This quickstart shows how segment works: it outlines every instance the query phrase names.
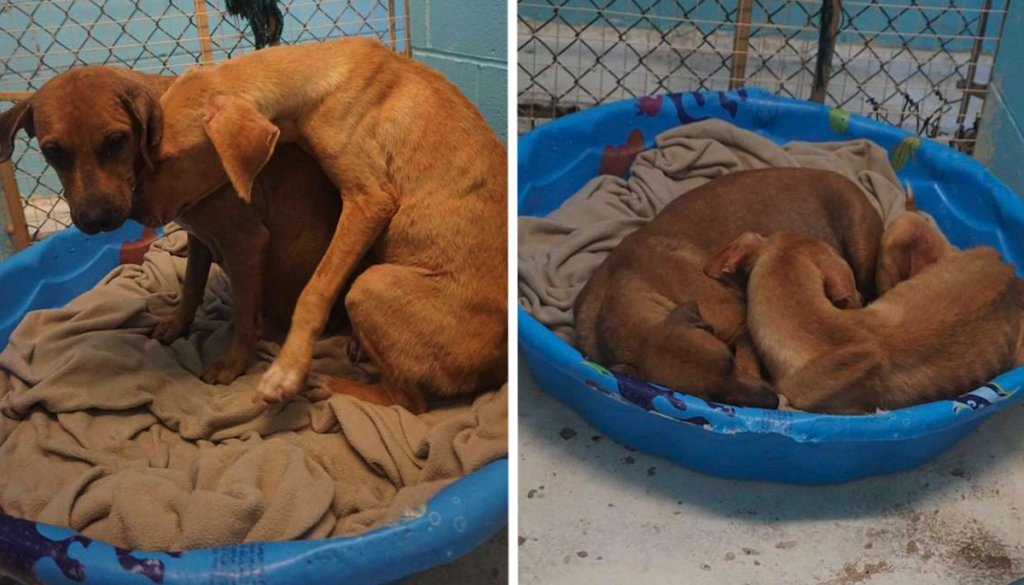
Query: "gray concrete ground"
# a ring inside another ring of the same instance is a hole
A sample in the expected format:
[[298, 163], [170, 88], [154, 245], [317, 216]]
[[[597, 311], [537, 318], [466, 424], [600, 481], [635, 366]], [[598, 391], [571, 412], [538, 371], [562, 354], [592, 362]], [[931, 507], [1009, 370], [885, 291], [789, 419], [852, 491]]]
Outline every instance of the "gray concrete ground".
[[523, 364], [519, 363], [519, 561], [520, 583], [553, 585], [575, 583], [588, 585], [666, 583], [682, 585], [856, 585], [1007, 585], [1024, 575], [1024, 404], [1014, 406], [985, 423], [982, 428], [935, 461], [917, 470], [838, 486], [804, 487], [725, 480], [694, 473], [668, 461], [628, 450], [600, 434], [573, 411], [539, 389]]

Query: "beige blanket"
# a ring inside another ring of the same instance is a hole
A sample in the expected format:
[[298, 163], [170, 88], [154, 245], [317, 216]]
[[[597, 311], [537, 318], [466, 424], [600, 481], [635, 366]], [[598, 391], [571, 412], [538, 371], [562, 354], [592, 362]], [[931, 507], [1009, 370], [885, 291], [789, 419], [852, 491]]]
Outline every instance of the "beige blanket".
[[735, 171], [774, 167], [803, 167], [833, 170], [846, 176], [858, 184], [887, 224], [906, 210], [906, 197], [889, 162], [887, 151], [867, 140], [834, 143], [791, 142], [782, 147], [761, 136], [719, 120], [709, 120], [666, 131], [657, 137], [655, 147], [639, 154], [632, 167], [629, 181], [608, 175], [596, 177], [545, 218], [519, 217], [518, 244], [519, 304], [529, 313], [567, 342], [573, 344], [573, 304], [578, 293], [593, 272], [625, 236], [647, 223], [675, 198], [715, 178]]
[[[0, 509], [15, 516], [65, 526], [125, 548], [174, 550], [216, 546], [247, 541], [315, 538], [355, 534], [405, 515], [421, 513], [425, 502], [447, 483], [507, 454], [507, 389], [503, 387], [468, 402], [440, 407], [419, 418], [398, 407], [378, 407], [344, 396], [302, 398], [287, 404], [267, 407], [254, 399], [256, 383], [279, 346], [261, 341], [258, 362], [231, 386], [208, 386], [196, 377], [204, 363], [224, 350], [229, 342], [230, 287], [218, 268], [211, 274], [205, 305], [189, 336], [168, 347], [146, 337], [158, 318], [174, 309], [185, 273], [185, 234], [179, 231], [154, 244], [143, 265], [120, 266], [92, 290], [61, 309], [30, 313], [11, 337], [0, 363]], [[368, 374], [348, 362], [345, 336], [321, 340], [316, 347], [314, 371], [367, 379]]]

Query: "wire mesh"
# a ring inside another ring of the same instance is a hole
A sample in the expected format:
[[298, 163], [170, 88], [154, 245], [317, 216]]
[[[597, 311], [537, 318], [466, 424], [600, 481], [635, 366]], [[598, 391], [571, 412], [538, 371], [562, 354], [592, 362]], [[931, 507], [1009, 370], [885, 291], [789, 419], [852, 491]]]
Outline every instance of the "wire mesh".
[[[518, 101], [520, 134], [559, 116], [603, 103], [661, 93], [729, 89], [734, 55], [745, 55], [745, 69], [735, 73], [747, 87], [757, 87], [785, 96], [808, 100], [813, 89], [821, 0], [753, 0], [750, 4], [749, 40], [733, 48], [741, 22], [740, 0], [518, 0]], [[1009, 0], [866, 0], [844, 2], [825, 103], [939, 140], [970, 154], [976, 139], [977, 124]]]
[[[47, 80], [76, 65], [107, 64], [163, 75], [178, 75], [204, 59], [196, 11], [201, 5], [206, 10], [212, 60], [220, 61], [255, 49], [248, 23], [226, 13], [222, 0], [69, 0], [15, 1], [0, 2], [0, 95], [39, 89]], [[280, 7], [284, 17], [281, 45], [328, 40], [344, 36], [366, 36], [378, 39], [399, 51], [406, 50], [405, 15], [397, 12], [404, 4], [393, 0], [280, 0]], [[71, 225], [69, 210], [57, 175], [45, 164], [37, 146], [22, 133], [17, 138], [13, 160], [30, 237], [34, 241]], [[13, 104], [0, 101], [2, 110]]]

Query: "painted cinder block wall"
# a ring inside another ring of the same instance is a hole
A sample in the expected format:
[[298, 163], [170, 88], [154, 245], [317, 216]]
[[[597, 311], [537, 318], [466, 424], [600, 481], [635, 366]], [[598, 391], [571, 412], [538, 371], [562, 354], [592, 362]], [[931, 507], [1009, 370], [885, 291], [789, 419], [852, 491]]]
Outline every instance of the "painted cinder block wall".
[[1018, 33], [1024, 26], [1024, 2], [1012, 2], [1006, 17], [1006, 28], [996, 60], [992, 79], [984, 106], [975, 155], [1000, 179], [1019, 195], [1024, 198], [1024, 70], [1021, 66], [1021, 58], [1024, 54], [1024, 35]]
[[414, 58], [444, 74], [464, 92], [477, 106], [486, 120], [502, 139], [507, 142], [507, 0], [415, 0], [410, 7], [410, 26]]
[[[869, 39], [872, 44], [882, 46], [901, 45], [909, 39], [915, 49], [932, 50], [941, 47], [948, 51], [970, 51], [974, 41], [966, 31], [976, 31], [978, 15], [986, 0], [880, 0], [876, 5], [866, 0], [857, 0], [845, 6], [843, 30], [838, 43], [862, 44]], [[650, 1], [624, 0], [544, 0], [530, 2], [517, 8], [519, 15], [529, 20], [545, 22], [554, 17], [560, 22], [565, 22], [577, 27], [587, 27], [609, 23], [621, 30], [630, 30], [655, 28], [665, 32], [681, 32], [689, 29], [689, 23], [680, 28], [680, 22], [689, 21], [705, 34], [715, 31], [722, 22], [733, 23], [736, 18], [738, 0], [697, 0], [655, 3]], [[771, 23], [780, 28], [765, 26], [755, 32], [755, 36], [788, 35], [795, 34], [798, 39], [817, 39], [818, 13], [821, 3], [816, 1], [761, 0], [752, 6], [752, 21], [755, 25]], [[1003, 0], [995, 0], [989, 19], [987, 37], [993, 37], [999, 29]], [[986, 41], [984, 51], [990, 54], [995, 48], [994, 42]], [[731, 24], [722, 27], [721, 31], [731, 35], [733, 29]]]

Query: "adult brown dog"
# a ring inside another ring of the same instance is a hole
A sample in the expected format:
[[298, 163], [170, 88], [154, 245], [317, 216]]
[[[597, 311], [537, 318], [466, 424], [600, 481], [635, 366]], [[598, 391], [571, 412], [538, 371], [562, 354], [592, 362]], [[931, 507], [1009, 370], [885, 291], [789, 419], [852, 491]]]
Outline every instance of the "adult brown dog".
[[768, 234], [790, 230], [824, 239], [842, 250], [855, 266], [858, 286], [869, 293], [873, 286], [878, 241], [882, 233], [882, 221], [859, 188], [840, 174], [812, 169], [782, 168], [739, 172], [720, 177], [674, 200], [648, 224], [625, 238], [596, 271], [576, 299], [575, 312], [578, 345], [584, 355], [612, 369], [711, 400], [743, 406], [775, 408], [779, 400], [770, 387], [762, 381], [758, 357], [746, 333], [746, 308], [742, 289], [719, 282], [704, 274], [704, 266], [713, 253], [747, 230]]
[[951, 398], [975, 388], [1014, 366], [1024, 317], [1024, 285], [994, 249], [981, 247], [948, 255], [895, 286], [864, 310], [843, 310], [837, 305], [858, 309], [861, 303], [850, 267], [830, 244], [804, 235], [777, 234], [767, 238], [748, 232], [715, 255], [709, 263], [709, 274], [748, 274], [748, 324], [755, 344], [772, 376], [776, 388], [797, 409], [832, 414], [865, 414], [881, 409], [896, 409], [928, 401]]
[[[341, 211], [336, 189], [309, 156], [293, 145], [279, 149], [255, 183], [251, 206], [240, 200], [229, 186], [207, 193], [183, 191], [165, 194], [160, 198], [143, 197], [133, 191], [141, 168], [152, 165], [150, 152], [160, 140], [162, 113], [158, 99], [175, 79], [104, 66], [88, 66], [70, 70], [48, 81], [37, 93], [0, 115], [0, 161], [11, 158], [14, 135], [20, 128], [36, 138], [48, 163], [55, 169], [64, 188], [74, 224], [88, 235], [119, 228], [129, 217], [154, 228], [175, 219], [189, 231], [189, 256], [182, 298], [173, 316], [163, 319], [153, 330], [153, 337], [168, 344], [186, 333], [203, 298], [211, 261], [222, 263], [231, 281], [234, 299], [232, 344], [225, 354], [205, 367], [202, 380], [228, 384], [244, 371], [260, 332], [260, 313], [287, 325], [297, 299], [327, 247]], [[343, 307], [334, 312], [339, 322], [344, 317]]]
[[447, 397], [498, 386], [507, 378], [507, 151], [468, 99], [440, 74], [369, 39], [350, 38], [324, 43], [270, 48], [236, 58], [215, 67], [195, 67], [178, 79], [160, 100], [165, 114], [163, 135], [155, 157], [155, 170], [144, 173], [141, 183], [144, 196], [158, 200], [177, 192], [209, 193], [229, 183], [248, 202], [254, 178], [270, 158], [279, 140], [301, 142], [344, 195], [344, 207], [330, 246], [298, 302], [286, 342], [258, 389], [266, 401], [287, 400], [300, 390], [309, 370], [313, 344], [326, 322], [330, 307], [367, 252], [378, 262], [355, 280], [344, 301], [358, 342], [382, 373], [379, 384], [365, 385], [339, 379], [321, 383], [329, 389], [383, 404], [402, 404], [417, 412], [424, 408], [425, 394]]

